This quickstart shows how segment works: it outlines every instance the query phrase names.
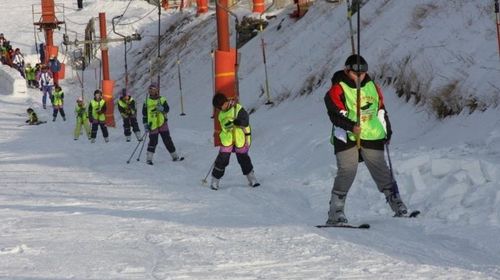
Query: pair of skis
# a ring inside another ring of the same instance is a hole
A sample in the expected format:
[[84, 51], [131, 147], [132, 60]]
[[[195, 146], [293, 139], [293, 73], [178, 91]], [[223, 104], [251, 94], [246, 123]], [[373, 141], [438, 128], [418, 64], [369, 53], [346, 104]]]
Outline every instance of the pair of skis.
[[[317, 225], [314, 227], [321, 228], [341, 228], [360, 229], [368, 229], [370, 228], [370, 224], [366, 223], [357, 225], [353, 224], [345, 223], [340, 223], [336, 224], [325, 224]], [[416, 218], [421, 212], [417, 210], [415, 210], [408, 214], [403, 216], [396, 216], [394, 217], [403, 218]]]

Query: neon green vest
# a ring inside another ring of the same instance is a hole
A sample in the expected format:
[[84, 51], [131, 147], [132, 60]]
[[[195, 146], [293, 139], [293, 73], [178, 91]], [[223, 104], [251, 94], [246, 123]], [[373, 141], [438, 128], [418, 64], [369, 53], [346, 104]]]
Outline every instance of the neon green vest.
[[232, 122], [237, 116], [242, 107], [239, 103], [235, 105], [226, 111], [220, 111], [218, 115], [218, 119], [221, 127], [221, 131], [219, 135], [222, 145], [227, 147], [234, 145], [238, 148], [242, 148], [246, 144], [250, 147], [251, 141], [251, 130], [250, 126], [244, 127], [242, 128], [234, 126], [228, 129], [223, 125], [230, 121]]
[[[118, 106], [126, 110], [127, 110], [129, 105], [133, 100], [133, 99], [131, 96], [128, 101], [124, 101], [121, 99], [118, 100]], [[121, 112], [122, 117], [128, 117], [130, 114], [133, 115], [135, 114], [135, 111], [129, 110], [129, 112], [125, 112], [129, 114], [129, 115], [122, 113]]]
[[58, 106], [64, 105], [63, 104], [63, 100], [62, 95], [63, 97], [63, 91], [54, 91], [53, 96], [53, 105]]
[[160, 127], [165, 123], [166, 119], [166, 114], [157, 111], [157, 105], [159, 104], [163, 105], [167, 100], [165, 97], [161, 96], [160, 98], [156, 99], [152, 99], [148, 97], [146, 101], [147, 113], [148, 125], [150, 125], [150, 130], [152, 130], [156, 129]]
[[100, 101], [96, 101], [94, 98], [90, 103], [92, 106], [92, 118], [95, 120], [101, 121], [101, 122], [105, 121], [105, 115], [103, 112], [102, 114], [98, 113], [104, 105], [105, 103], [105, 102], [102, 98]]
[[[381, 122], [378, 117], [379, 103], [379, 98], [375, 84], [371, 81], [361, 88], [361, 94], [360, 119], [361, 133], [360, 138], [363, 140], [379, 140], [384, 139], [386, 135], [383, 124]], [[346, 99], [347, 118], [355, 122], [357, 121], [356, 110], [357, 89], [349, 87], [345, 82], [339, 82], [342, 88]], [[356, 141], [356, 137], [352, 132], [348, 132], [348, 136], [351, 141]]]
[[88, 113], [86, 109], [86, 106], [83, 102], [82, 106], [79, 106], [78, 103], [75, 107], [75, 115], [77, 116], [77, 120], [82, 121], [87, 120], [88, 118]]

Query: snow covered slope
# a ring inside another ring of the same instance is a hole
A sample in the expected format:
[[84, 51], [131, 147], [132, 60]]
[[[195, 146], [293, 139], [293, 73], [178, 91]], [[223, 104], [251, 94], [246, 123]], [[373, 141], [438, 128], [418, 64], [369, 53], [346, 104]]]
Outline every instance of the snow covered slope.
[[[500, 117], [494, 102], [500, 87], [498, 58], [492, 9], [487, 1], [404, 1], [370, 0], [363, 9], [362, 55], [366, 57], [375, 76], [384, 86], [387, 105], [395, 132], [391, 145], [391, 156], [402, 195], [410, 207], [423, 211], [418, 219], [394, 219], [363, 164], [348, 197], [346, 213], [353, 223], [371, 223], [371, 230], [317, 229], [313, 225], [325, 222], [333, 179], [336, 172], [333, 150], [329, 142], [330, 125], [323, 103], [323, 95], [330, 85], [330, 76], [341, 67], [350, 50], [344, 4], [339, 6], [318, 1], [302, 20], [295, 22], [287, 17], [288, 9], [281, 11], [264, 32], [272, 97], [278, 106], [267, 107], [262, 92], [264, 75], [259, 38], [252, 40], [241, 49], [240, 89], [242, 104], [256, 112], [251, 115], [254, 141], [250, 152], [261, 187], [249, 189], [234, 157], [221, 183], [221, 190], [214, 192], [201, 184], [218, 152], [212, 143], [212, 125], [210, 101], [212, 94], [210, 51], [215, 41], [213, 14], [195, 18], [190, 10], [182, 15], [171, 12], [162, 14], [162, 60], [156, 62], [157, 16], [155, 8], [142, 1], [85, 1], [84, 9], [76, 12], [76, 1], [65, 0], [68, 30], [81, 32], [89, 18], [105, 10], [108, 20], [125, 12], [118, 31], [125, 34], [138, 30], [145, 39], [133, 43], [129, 58], [132, 95], [142, 104], [149, 81], [157, 76], [149, 73], [149, 61], [162, 65], [162, 94], [168, 98], [171, 109], [169, 121], [173, 139], [180, 153], [187, 157], [183, 162], [171, 162], [164, 146], [158, 146], [154, 166], [145, 165], [143, 156], [125, 164], [136, 144], [125, 142], [119, 117], [117, 127], [110, 130], [110, 143], [105, 144], [100, 134], [97, 143], [91, 145], [84, 137], [73, 141], [73, 104], [82, 91], [75, 71], [61, 84], [65, 92], [68, 122], [57, 121], [38, 126], [24, 126], [26, 107], [34, 107], [41, 119], [50, 120], [52, 111], [41, 109], [41, 93], [28, 88], [28, 97], [0, 94], [0, 279], [376, 279], [500, 279], [500, 145]], [[450, 81], [458, 78], [456, 94], [467, 98], [471, 92], [480, 99], [492, 101], [489, 110], [437, 120], [428, 103], [414, 104], [398, 97], [393, 83], [384, 83], [388, 77], [397, 76], [399, 67], [407, 56], [412, 60], [405, 69], [412, 70], [427, 88], [429, 98]], [[0, 31], [31, 58], [35, 57], [31, 20], [31, 5], [40, 3], [36, 0], [19, 0], [0, 5], [0, 13], [20, 21], [0, 19]], [[116, 43], [110, 48], [112, 75], [119, 87], [124, 85], [123, 45]], [[84, 92], [87, 100], [97, 85], [96, 62], [84, 72]], [[180, 99], [175, 60], [178, 53], [180, 58], [186, 116], [180, 116]], [[8, 91], [12, 86], [1, 83], [0, 90]], [[174, 23], [183, 24], [181, 29], [170, 28]]]

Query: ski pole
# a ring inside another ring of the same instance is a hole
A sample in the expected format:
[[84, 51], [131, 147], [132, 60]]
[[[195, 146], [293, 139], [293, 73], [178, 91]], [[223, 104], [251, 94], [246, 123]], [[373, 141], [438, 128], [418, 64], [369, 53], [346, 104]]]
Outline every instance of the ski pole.
[[[129, 164], [130, 162], [130, 161], [138, 148], [141, 143], [139, 141], [138, 143], [130, 156], [126, 163]], [[143, 139], [147, 132], [145, 132], [142, 138], [143, 140], [145, 139]]]
[[207, 173], [203, 180], [202, 179], [202, 184], [206, 184], [207, 183], [207, 179], [209, 175], [213, 169], [215, 165], [215, 159], [214, 161], [210, 167], [210, 168]]
[[182, 82], [181, 73], [180, 62], [179, 51], [177, 54], [177, 62], [178, 78], [180, 94], [181, 113], [180, 115], [182, 116], [186, 115], [184, 112], [183, 91], [182, 93]]
[[[360, 71], [360, 9], [359, 2], [361, 1], [357, 1], [357, 56], [357, 65], [356, 86], [357, 90], [356, 99], [356, 106], [357, 124], [359, 128], [361, 126], [360, 122], [362, 121], [360, 119], [361, 115], [361, 104], [360, 106], [361, 100], [361, 93], [360, 86], [361, 88]], [[356, 138], [356, 145], [359, 150], [361, 148], [360, 137], [361, 137], [359, 133], [358, 134]], [[352, 33], [352, 28], [351, 31]], [[354, 47], [353, 50], [354, 52]]]
[[499, 15], [500, 11], [499, 2], [498, 0], [495, 0], [495, 8], [496, 20], [497, 32], [497, 36], [499, 52], [499, 57], [500, 55], [500, 19]]
[[265, 9], [260, 15], [260, 19], [259, 32], [260, 33], [262, 50], [264, 68], [265, 76], [265, 90], [267, 98], [267, 102], [264, 104], [268, 105], [272, 105], [274, 104], [271, 99], [269, 85], [266, 56], [265, 43], [263, 32], [262, 15], [268, 11], [270, 9], [271, 9], [274, 4], [274, 0], [273, 0], [270, 6]]
[[399, 194], [399, 189], [396, 181], [394, 177], [392, 165], [389, 148], [389, 144], [387, 143], [385, 144], [386, 148], [387, 154], [389, 166], [390, 173], [391, 177], [392, 185], [392, 190], [394, 194]]
[[145, 142], [145, 138], [148, 133], [149, 132], [145, 132], [142, 138], [142, 143], [143, 141], [140, 151], [136, 160], [139, 161], [140, 161], [140, 156], [141, 156], [146, 140]]
[[355, 50], [354, 39], [352, 23], [352, 7], [349, 0], [346, 1], [347, 7], [347, 17], [349, 25], [350, 33], [351, 44], [352, 54], [355, 54], [356, 51]]

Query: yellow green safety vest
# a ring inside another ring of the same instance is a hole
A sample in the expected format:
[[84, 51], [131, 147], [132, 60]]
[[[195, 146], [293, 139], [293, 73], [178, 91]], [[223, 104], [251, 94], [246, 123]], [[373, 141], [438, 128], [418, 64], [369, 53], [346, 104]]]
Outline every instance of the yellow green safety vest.
[[105, 104], [105, 102], [102, 98], [100, 101], [96, 101], [94, 98], [90, 103], [92, 107], [92, 117], [94, 120], [101, 121], [101, 122], [105, 121], [105, 115], [103, 112], [102, 114], [98, 113]]
[[160, 98], [156, 99], [152, 99], [148, 97], [146, 100], [147, 116], [148, 125], [150, 126], [149, 130], [153, 130], [158, 128], [162, 126], [165, 122], [166, 118], [166, 114], [162, 112], [158, 112], [157, 109], [157, 105], [159, 104], [163, 105], [167, 100], [165, 97], [161, 96]]
[[[378, 117], [380, 102], [376, 87], [373, 81], [370, 81], [361, 88], [360, 97], [361, 101], [360, 112], [360, 121], [361, 133], [360, 138], [363, 140], [380, 140], [386, 137], [384, 126]], [[347, 118], [355, 122], [357, 121], [356, 109], [357, 93], [357, 89], [349, 87], [345, 82], [339, 82], [343, 90], [346, 101], [345, 103], [347, 111]], [[356, 137], [352, 132], [348, 132], [348, 136], [351, 141], [356, 141]]]
[[221, 127], [221, 131], [219, 135], [222, 145], [227, 147], [234, 145], [238, 148], [242, 148], [246, 144], [250, 147], [251, 141], [251, 127], [249, 126], [241, 128], [241, 127], [234, 126], [228, 129], [223, 125], [230, 121], [234, 121], [242, 107], [239, 103], [235, 105], [226, 111], [220, 111], [218, 115], [218, 120]]
[[88, 112], [87, 112], [85, 103], [83, 103], [82, 106], [79, 106], [78, 103], [75, 107], [75, 114], [77, 117], [77, 119], [81, 121], [89, 119], [88, 118]]
[[64, 105], [63, 104], [63, 91], [54, 91], [53, 96], [53, 105], [58, 106]]

